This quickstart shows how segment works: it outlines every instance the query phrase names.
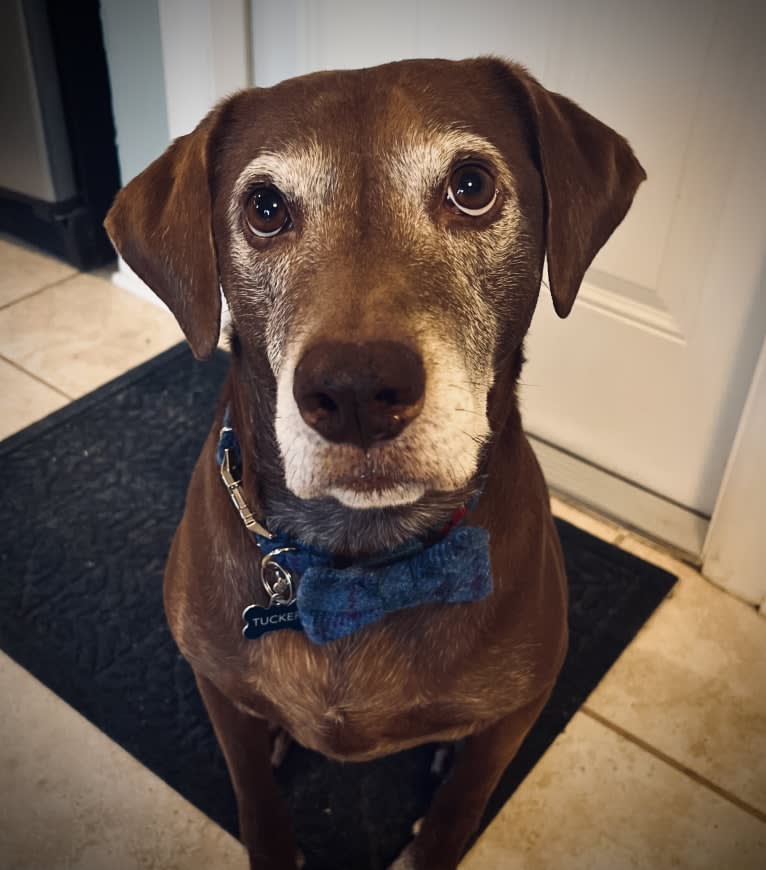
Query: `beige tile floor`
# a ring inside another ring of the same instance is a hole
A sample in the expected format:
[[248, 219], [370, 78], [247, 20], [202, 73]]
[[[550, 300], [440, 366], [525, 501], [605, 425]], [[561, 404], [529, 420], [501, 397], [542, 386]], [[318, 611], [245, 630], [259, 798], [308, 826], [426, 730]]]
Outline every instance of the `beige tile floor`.
[[[766, 621], [750, 608], [707, 583], [697, 572], [618, 526], [554, 499], [554, 512], [598, 536], [680, 575], [678, 584], [465, 859], [464, 870], [610, 870], [684, 868], [743, 870], [766, 868]], [[142, 868], [246, 868], [242, 847], [6, 656], [0, 658], [0, 870], [48, 868], [131, 870]], [[53, 259], [0, 236], [0, 437], [5, 437], [178, 341], [181, 333], [166, 311], [127, 294], [101, 277], [80, 274]]]

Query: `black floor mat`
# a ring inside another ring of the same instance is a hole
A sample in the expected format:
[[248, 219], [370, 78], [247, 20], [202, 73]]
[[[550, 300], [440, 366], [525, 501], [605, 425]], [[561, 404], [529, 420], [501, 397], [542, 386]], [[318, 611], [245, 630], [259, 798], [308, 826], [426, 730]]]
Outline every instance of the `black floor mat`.
[[[0, 647], [224, 828], [236, 833], [235, 806], [224, 764], [199, 700], [190, 670], [178, 654], [163, 620], [161, 576], [170, 539], [180, 516], [191, 469], [209, 427], [217, 393], [228, 365], [225, 353], [206, 364], [195, 363], [184, 346], [176, 347], [0, 444], [2, 575], [0, 582]], [[376, 762], [343, 766], [294, 746], [278, 774], [291, 806], [295, 828], [312, 870], [383, 869], [409, 837], [411, 822], [421, 815], [436, 784], [429, 771], [433, 747], [424, 747]], [[559, 521], [570, 581], [571, 650], [554, 696], [499, 786], [484, 821], [489, 821], [571, 717], [675, 582], [675, 577]]]

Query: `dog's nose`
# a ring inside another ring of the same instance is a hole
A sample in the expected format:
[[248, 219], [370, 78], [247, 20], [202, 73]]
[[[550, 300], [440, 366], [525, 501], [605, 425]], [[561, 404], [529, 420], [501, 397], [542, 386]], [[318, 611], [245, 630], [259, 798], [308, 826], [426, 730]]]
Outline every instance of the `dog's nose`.
[[355, 444], [365, 450], [377, 442], [395, 438], [420, 412], [424, 401], [425, 373], [421, 356], [408, 346], [398, 342], [381, 340], [362, 343], [322, 342], [311, 347], [300, 360], [294, 373], [293, 394], [304, 421], [331, 442]]

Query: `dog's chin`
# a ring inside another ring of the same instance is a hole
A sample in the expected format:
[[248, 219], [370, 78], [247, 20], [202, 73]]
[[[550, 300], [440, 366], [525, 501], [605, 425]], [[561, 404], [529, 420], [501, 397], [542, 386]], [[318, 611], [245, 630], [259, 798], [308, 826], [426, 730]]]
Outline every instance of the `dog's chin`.
[[327, 494], [348, 508], [359, 510], [377, 509], [404, 506], [413, 504], [424, 496], [426, 489], [425, 484], [417, 481], [395, 482], [387, 482], [383, 480], [374, 480], [368, 481], [360, 480], [340, 483], [328, 487]]

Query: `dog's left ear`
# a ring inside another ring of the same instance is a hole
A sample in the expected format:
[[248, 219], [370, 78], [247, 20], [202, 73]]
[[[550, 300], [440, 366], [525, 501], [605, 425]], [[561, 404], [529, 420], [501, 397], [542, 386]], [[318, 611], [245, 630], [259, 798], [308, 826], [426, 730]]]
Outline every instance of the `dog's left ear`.
[[511, 74], [522, 87], [527, 97], [546, 198], [546, 249], [550, 287], [556, 312], [562, 318], [569, 314], [586, 271], [597, 253], [623, 219], [631, 204], [636, 191], [646, 175], [626, 139], [563, 96], [547, 90], [521, 67], [504, 63], [505, 75]]
[[175, 140], [163, 154], [119, 192], [103, 224], [115, 248], [133, 270], [167, 305], [175, 316], [198, 359], [206, 359], [213, 353], [219, 336], [221, 309], [217, 258], [212, 232], [212, 215], [209, 172], [210, 141], [217, 124], [219, 110], [213, 110], [191, 133]]

